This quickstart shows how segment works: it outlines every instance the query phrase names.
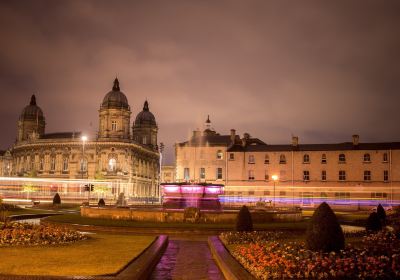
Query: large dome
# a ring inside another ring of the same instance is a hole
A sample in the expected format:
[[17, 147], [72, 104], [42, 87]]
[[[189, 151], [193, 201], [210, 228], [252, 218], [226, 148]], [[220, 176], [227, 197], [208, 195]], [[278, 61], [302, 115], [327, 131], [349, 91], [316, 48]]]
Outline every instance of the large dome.
[[105, 95], [101, 107], [104, 108], [115, 108], [119, 109], [122, 108], [129, 109], [129, 106], [127, 98], [124, 93], [120, 92], [119, 82], [117, 78], [116, 78], [114, 82], [114, 85], [111, 91]]
[[43, 112], [41, 108], [36, 104], [36, 99], [35, 95], [32, 95], [31, 99], [30, 104], [23, 109], [20, 116], [20, 120], [32, 120], [43, 121], [44, 119]]
[[143, 111], [140, 112], [136, 117], [135, 122], [135, 126], [148, 125], [152, 125], [156, 126], [157, 125], [156, 122], [154, 115], [149, 111], [149, 108], [147, 100], [146, 100], [144, 104]]

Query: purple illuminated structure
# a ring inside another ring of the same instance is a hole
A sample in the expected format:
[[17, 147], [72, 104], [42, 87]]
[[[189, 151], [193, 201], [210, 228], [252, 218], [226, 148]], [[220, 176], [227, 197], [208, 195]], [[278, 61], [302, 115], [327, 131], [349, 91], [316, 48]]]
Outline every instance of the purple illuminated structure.
[[221, 210], [221, 205], [219, 199], [219, 195], [223, 195], [224, 191], [224, 185], [216, 184], [209, 184], [203, 183], [199, 184], [177, 183], [162, 183], [161, 186], [161, 191], [163, 198], [163, 207], [171, 209], [183, 209], [189, 207], [194, 207], [202, 209], [215, 210]]

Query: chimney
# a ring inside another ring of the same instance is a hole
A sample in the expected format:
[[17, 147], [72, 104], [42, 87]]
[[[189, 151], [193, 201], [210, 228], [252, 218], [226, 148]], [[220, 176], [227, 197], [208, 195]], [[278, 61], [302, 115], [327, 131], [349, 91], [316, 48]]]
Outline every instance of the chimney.
[[358, 146], [359, 144], [359, 135], [355, 135], [357, 134], [353, 135], [352, 136], [352, 140], [353, 146]]
[[236, 136], [236, 132], [235, 129], [231, 129], [230, 132], [231, 132], [230, 135], [231, 142], [234, 143], [235, 141]]
[[299, 143], [298, 136], [292, 136], [292, 145], [293, 147], [297, 147]]

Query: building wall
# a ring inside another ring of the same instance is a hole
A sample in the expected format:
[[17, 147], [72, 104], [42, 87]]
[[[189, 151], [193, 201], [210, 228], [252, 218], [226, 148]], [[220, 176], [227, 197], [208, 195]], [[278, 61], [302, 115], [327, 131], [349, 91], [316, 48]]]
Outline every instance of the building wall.
[[167, 165], [161, 167], [161, 171], [160, 182], [163, 183], [169, 183], [176, 182], [176, 169], [174, 165]]

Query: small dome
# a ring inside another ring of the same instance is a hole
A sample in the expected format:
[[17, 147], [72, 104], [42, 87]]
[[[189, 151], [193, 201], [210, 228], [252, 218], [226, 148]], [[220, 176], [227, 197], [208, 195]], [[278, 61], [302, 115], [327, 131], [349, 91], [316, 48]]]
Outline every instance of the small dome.
[[154, 115], [149, 111], [149, 108], [147, 100], [146, 100], [144, 104], [143, 111], [140, 112], [136, 117], [135, 122], [135, 126], [148, 125], [152, 125], [156, 126], [157, 125], [156, 122]]
[[111, 91], [105, 95], [101, 107], [104, 108], [115, 108], [119, 109], [122, 108], [129, 109], [129, 106], [127, 98], [124, 93], [120, 92], [119, 82], [117, 78], [114, 81], [114, 85]]
[[36, 103], [36, 99], [35, 95], [32, 95], [31, 99], [30, 104], [23, 109], [20, 116], [20, 120], [34, 120], [43, 121], [44, 119], [43, 111], [42, 110]]

